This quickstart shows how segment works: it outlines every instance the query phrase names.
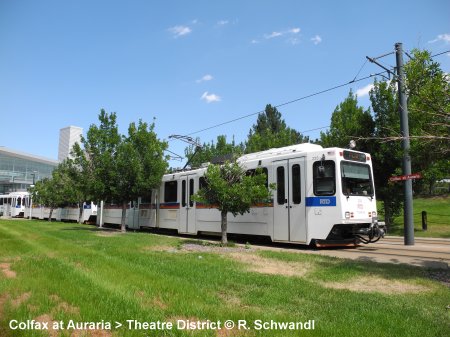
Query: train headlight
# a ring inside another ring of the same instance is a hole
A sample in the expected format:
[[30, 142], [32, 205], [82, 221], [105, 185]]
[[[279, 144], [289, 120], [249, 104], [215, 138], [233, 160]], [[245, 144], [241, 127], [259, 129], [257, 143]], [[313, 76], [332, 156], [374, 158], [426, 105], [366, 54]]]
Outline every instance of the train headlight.
[[376, 217], [377, 215], [377, 214], [374, 210], [372, 213], [372, 217]]
[[346, 219], [350, 219], [351, 214], [349, 213], [351, 212], [345, 212], [345, 217]]

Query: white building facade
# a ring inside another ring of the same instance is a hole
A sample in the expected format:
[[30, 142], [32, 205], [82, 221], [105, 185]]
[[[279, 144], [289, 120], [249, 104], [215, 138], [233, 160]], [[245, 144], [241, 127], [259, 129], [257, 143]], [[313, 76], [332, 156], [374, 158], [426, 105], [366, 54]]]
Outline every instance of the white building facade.
[[64, 128], [60, 129], [60, 134], [58, 152], [58, 161], [61, 162], [68, 158], [72, 158], [70, 152], [73, 146], [77, 142], [81, 145], [81, 137], [83, 130], [81, 127], [73, 126], [69, 126]]

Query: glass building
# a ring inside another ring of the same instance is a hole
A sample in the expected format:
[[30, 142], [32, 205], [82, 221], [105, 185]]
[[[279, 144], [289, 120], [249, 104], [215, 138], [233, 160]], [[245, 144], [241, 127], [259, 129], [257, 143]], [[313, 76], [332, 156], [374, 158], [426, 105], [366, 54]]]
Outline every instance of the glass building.
[[50, 177], [53, 171], [58, 164], [58, 161], [21, 152], [0, 146], [0, 194], [6, 194], [11, 192], [26, 191], [31, 184], [46, 177]]

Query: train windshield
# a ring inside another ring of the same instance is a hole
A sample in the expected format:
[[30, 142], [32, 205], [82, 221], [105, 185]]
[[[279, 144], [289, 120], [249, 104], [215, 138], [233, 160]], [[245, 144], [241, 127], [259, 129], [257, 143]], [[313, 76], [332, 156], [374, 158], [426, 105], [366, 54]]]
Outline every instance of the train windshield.
[[369, 165], [344, 161], [341, 164], [342, 190], [344, 195], [349, 196], [373, 196], [374, 192], [372, 179]]

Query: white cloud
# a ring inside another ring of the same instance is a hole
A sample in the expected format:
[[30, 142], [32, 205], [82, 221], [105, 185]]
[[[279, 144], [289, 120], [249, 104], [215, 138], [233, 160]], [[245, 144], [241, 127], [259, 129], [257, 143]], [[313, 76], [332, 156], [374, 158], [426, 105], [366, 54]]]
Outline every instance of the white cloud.
[[273, 32], [270, 34], [266, 34], [263, 36], [267, 39], [269, 39], [281, 36], [284, 34], [280, 32]]
[[173, 35], [176, 38], [189, 34], [193, 31], [192, 30], [191, 28], [187, 26], [178, 25], [168, 29]]
[[311, 37], [311, 41], [315, 44], [313, 45], [317, 45], [322, 42], [322, 38], [318, 35], [316, 35], [312, 38]]
[[219, 20], [217, 23], [217, 25], [222, 26], [226, 25], [230, 22], [227, 20]]
[[197, 83], [199, 83], [207, 81], [211, 81], [213, 78], [213, 76], [209, 74], [204, 75], [201, 79], [196, 80]]
[[207, 92], [204, 92], [200, 99], [206, 101], [208, 103], [217, 102], [221, 101], [221, 97], [215, 94], [210, 94], [206, 91]]
[[429, 41], [427, 42], [429, 43], [433, 43], [441, 41], [445, 42], [446, 44], [449, 43], [450, 43], [450, 34], [441, 34], [439, 35], [438, 35], [436, 39]]
[[369, 84], [364, 87], [359, 89], [356, 91], [356, 95], [359, 97], [363, 97], [369, 95], [370, 89], [371, 91], [374, 87], [374, 85], [373, 84]]
[[278, 37], [290, 34], [299, 34], [301, 29], [297, 27], [293, 27], [295, 28], [287, 29], [289, 30], [278, 32], [280, 31], [275, 31], [269, 34], [265, 34], [264, 37], [264, 38], [269, 39]]
[[251, 44], [258, 44], [259, 42], [259, 40], [253, 39], [252, 41], [251, 39]]

